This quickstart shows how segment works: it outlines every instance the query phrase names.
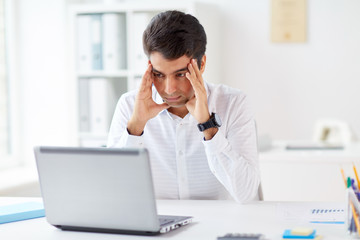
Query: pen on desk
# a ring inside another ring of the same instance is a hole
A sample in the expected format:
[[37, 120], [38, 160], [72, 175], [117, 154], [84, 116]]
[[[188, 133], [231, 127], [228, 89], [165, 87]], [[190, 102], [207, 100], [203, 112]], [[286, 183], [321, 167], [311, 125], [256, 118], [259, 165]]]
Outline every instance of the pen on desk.
[[346, 188], [350, 188], [351, 186], [351, 179], [349, 176], [347, 179], [347, 183]]
[[352, 203], [350, 205], [353, 216], [353, 217], [357, 231], [360, 235], [360, 223], [358, 214], [356, 212], [354, 207]]
[[353, 217], [352, 217], [350, 221], [350, 224], [348, 228], [349, 232], [351, 233], [356, 231], [356, 229]]
[[345, 175], [343, 168], [341, 168], [341, 172], [345, 186], [346, 187], [347, 187], [347, 183]]
[[[359, 234], [360, 234], [360, 224], [359, 217], [356, 212], [355, 209], [353, 202], [349, 199], [349, 203], [352, 214], [352, 217], [350, 221], [351, 222], [350, 227], [349, 225], [349, 229], [352, 233], [354, 227], [356, 228]], [[351, 179], [349, 176], [346, 180], [344, 172], [342, 168], [341, 167], [341, 171], [345, 185], [346, 188], [350, 188], [351, 186]], [[353, 227], [351, 224], [354, 224]]]
[[357, 191], [357, 188], [355, 184], [355, 180], [353, 179], [351, 179], [351, 186], [354, 191]]
[[[350, 199], [349, 201], [351, 210], [353, 219], [357, 230], [358, 234], [360, 234], [360, 223], [358, 214], [357, 214], [353, 203]], [[347, 188], [350, 188], [351, 186], [351, 179], [349, 176], [347, 179]]]
[[357, 182], [358, 189], [360, 186], [360, 182], [356, 168], [354, 162], [353, 164], [353, 168]]

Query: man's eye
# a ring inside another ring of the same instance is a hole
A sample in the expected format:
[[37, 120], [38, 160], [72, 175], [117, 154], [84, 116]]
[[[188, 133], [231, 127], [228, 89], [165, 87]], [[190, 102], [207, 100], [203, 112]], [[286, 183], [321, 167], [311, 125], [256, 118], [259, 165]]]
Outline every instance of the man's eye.
[[157, 78], [162, 78], [163, 76], [163, 74], [157, 73], [153, 73], [153, 76]]
[[186, 75], [186, 73], [181, 73], [177, 74], [177, 77], [185, 77]]

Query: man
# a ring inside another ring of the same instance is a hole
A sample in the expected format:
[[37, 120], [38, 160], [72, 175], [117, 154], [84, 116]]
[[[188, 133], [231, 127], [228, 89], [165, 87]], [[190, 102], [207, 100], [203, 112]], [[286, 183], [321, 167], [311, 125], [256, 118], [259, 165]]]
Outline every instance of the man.
[[177, 11], [168, 11], [159, 14], [152, 19], [143, 34], [143, 48], [149, 59], [148, 66], [138, 90], [124, 94], [120, 99], [116, 108], [109, 134], [108, 147], [146, 147], [149, 151], [150, 159], [154, 182], [156, 198], [179, 199], [234, 199], [239, 202], [244, 202], [256, 199], [260, 180], [256, 138], [255, 123], [247, 102], [246, 96], [238, 90], [222, 85], [216, 85], [205, 82], [202, 77], [206, 63], [206, 35], [202, 26], [194, 16]]

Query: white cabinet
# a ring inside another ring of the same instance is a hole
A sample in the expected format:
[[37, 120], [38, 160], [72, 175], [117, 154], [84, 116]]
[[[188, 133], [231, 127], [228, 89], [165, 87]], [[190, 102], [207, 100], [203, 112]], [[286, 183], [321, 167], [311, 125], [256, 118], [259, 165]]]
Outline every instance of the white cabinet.
[[263, 191], [265, 200], [276, 201], [345, 201], [345, 187], [340, 168], [344, 169], [346, 176], [354, 177], [354, 172], [352, 167], [353, 162], [360, 172], [360, 144], [354, 144], [346, 146], [344, 150], [285, 150], [285, 143], [276, 143], [270, 151], [260, 152], [259, 157]]
[[69, 67], [72, 71], [74, 82], [73, 91], [75, 95], [74, 111], [76, 120], [76, 136], [80, 146], [106, 146], [106, 139], [112, 117], [118, 98], [124, 93], [137, 87], [146, 68], [148, 60], [143, 51], [142, 44], [142, 34], [152, 17], [160, 12], [174, 9], [195, 15], [203, 25], [207, 33], [208, 39], [212, 39], [207, 46], [207, 53], [210, 65], [214, 67], [210, 70], [206, 80], [210, 82], [219, 82], [219, 76], [217, 62], [219, 58], [216, 49], [220, 46], [216, 46], [218, 37], [216, 30], [216, 15], [212, 14], [212, 21], [206, 20], [212, 11], [205, 4], [200, 5], [192, 3], [165, 3], [144, 2], [140, 3], [132, 3], [100, 4], [95, 5], [87, 4], [72, 6], [69, 12], [70, 40]]

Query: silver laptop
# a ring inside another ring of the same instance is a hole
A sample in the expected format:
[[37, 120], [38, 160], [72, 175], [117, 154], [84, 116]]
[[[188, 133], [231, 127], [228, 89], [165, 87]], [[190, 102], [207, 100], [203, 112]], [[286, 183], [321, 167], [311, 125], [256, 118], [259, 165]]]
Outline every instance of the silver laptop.
[[150, 235], [167, 232], [192, 222], [192, 217], [172, 216], [158, 216], [157, 211], [148, 153], [145, 149], [120, 149], [98, 148], [52, 147], [36, 147], [34, 148], [42, 195], [44, 203], [47, 221], [54, 226], [64, 230], [86, 231], [116, 233]]

